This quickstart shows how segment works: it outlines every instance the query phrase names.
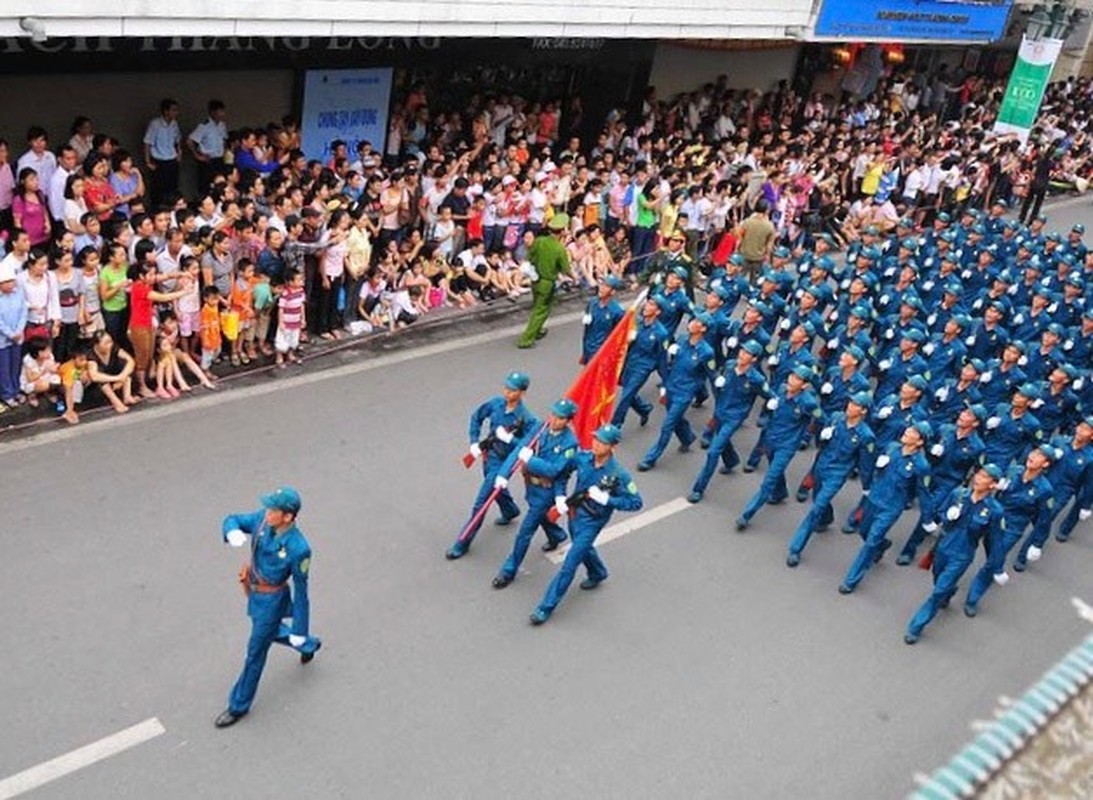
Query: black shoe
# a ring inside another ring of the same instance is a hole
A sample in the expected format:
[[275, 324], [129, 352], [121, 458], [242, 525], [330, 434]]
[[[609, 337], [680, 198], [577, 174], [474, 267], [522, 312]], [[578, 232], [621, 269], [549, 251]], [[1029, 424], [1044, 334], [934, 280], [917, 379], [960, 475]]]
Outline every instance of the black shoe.
[[302, 653], [300, 659], [300, 663], [303, 665], [309, 664], [315, 657], [317, 651], [314, 651], [306, 653]]
[[798, 566], [800, 562], [800, 558], [799, 554], [790, 552], [787, 557], [786, 562], [787, 567], [794, 568]]
[[642, 460], [637, 466], [637, 470], [640, 472], [644, 472], [648, 471], [652, 469], [655, 463]]
[[804, 503], [808, 498], [809, 494], [809, 490], [800, 488], [796, 491], [795, 498], [798, 503]]
[[647, 426], [651, 412], [644, 413], [639, 413], [639, 425], [643, 428]]
[[838, 591], [840, 594], [847, 595], [851, 594], [855, 590], [844, 583], [838, 586]]
[[587, 591], [596, 589], [601, 582], [602, 584], [602, 580], [594, 580], [590, 578], [587, 578], [579, 584], [579, 589]]
[[756, 469], [756, 467], [749, 464], [745, 464], [743, 468], [743, 473], [753, 473]]
[[513, 520], [517, 519], [519, 515], [515, 515], [511, 517], [507, 517], [503, 516], [499, 517], [495, 520], [495, 525], [503, 527], [510, 525]]
[[701, 440], [700, 443], [700, 448], [704, 450], [708, 450], [710, 446], [710, 442], [705, 440]]
[[904, 637], [904, 642], [908, 645], [912, 645], [916, 644], [919, 639], [918, 635], [907, 633]]
[[767, 505], [776, 506], [784, 504], [786, 500], [786, 497], [782, 497], [778, 498], [772, 498], [767, 501]]
[[744, 517], [739, 517], [735, 523], [735, 530], [739, 532], [744, 530], [749, 526], [749, 521], [743, 518]]
[[727, 467], [723, 465], [718, 470], [719, 474], [725, 475], [729, 475], [733, 473], [735, 468], [733, 467]]
[[965, 603], [963, 609], [964, 615], [970, 618], [974, 618], [977, 614], [977, 606], [969, 603]]
[[513, 578], [508, 577], [499, 573], [492, 581], [492, 587], [495, 589], [501, 589], [505, 588], [513, 582]]
[[447, 550], [444, 557], [448, 560], [456, 560], [464, 556], [467, 550], [460, 550], [453, 547]]
[[874, 564], [879, 563], [883, 558], [888, 549], [892, 546], [892, 542], [886, 539], [882, 543], [880, 549], [874, 557]]
[[247, 712], [236, 713], [227, 708], [215, 719], [214, 724], [216, 728], [224, 728], [232, 726], [239, 720], [246, 715]]
[[678, 452], [682, 453], [686, 453], [690, 452], [691, 446], [690, 442], [685, 444], [681, 444], [678, 448]]
[[558, 540], [549, 540], [540, 547], [543, 552], [552, 552], [559, 548], [566, 539], [562, 539]]

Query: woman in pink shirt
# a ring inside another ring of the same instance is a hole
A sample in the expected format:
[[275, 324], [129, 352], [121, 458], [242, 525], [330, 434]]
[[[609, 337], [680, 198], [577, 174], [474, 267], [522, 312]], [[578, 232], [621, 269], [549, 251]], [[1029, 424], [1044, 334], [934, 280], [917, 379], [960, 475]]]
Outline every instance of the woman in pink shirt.
[[42, 247], [50, 241], [52, 231], [45, 198], [40, 190], [37, 172], [33, 168], [27, 167], [20, 171], [15, 189], [12, 205], [12, 210], [15, 226], [24, 229], [28, 234], [32, 247]]
[[347, 233], [351, 219], [346, 211], [338, 210], [332, 214], [328, 228], [328, 244], [320, 257], [322, 278], [319, 329], [321, 336], [325, 339], [341, 338], [342, 315], [338, 308], [345, 271], [345, 261], [348, 250]]
[[14, 196], [15, 180], [12, 166], [9, 161], [9, 151], [7, 141], [0, 138], [0, 230], [9, 229], [12, 224], [11, 209]]

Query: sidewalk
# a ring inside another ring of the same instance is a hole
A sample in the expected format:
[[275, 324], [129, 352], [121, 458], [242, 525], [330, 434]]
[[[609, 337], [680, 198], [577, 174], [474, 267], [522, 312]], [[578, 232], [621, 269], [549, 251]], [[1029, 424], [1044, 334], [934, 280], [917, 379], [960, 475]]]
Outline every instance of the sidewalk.
[[[246, 366], [235, 367], [226, 362], [215, 365], [212, 371], [218, 382], [217, 391], [221, 392], [300, 374], [386, 354], [396, 350], [417, 347], [438, 341], [511, 325], [527, 318], [531, 303], [529, 294], [515, 302], [503, 297], [468, 309], [447, 308], [435, 311], [407, 327], [393, 331], [381, 331], [335, 341], [315, 339], [302, 347], [304, 364], [277, 369], [271, 357], [262, 357]], [[38, 409], [25, 405], [0, 413], [0, 439], [8, 441], [29, 436], [57, 427], [69, 427], [47, 402], [43, 402]], [[213, 394], [197, 385], [194, 391], [175, 400], [148, 399], [133, 407], [129, 415], [153, 408]], [[575, 292], [559, 294], [552, 315], [583, 307], [589, 297], [587, 293]], [[116, 416], [108, 405], [80, 411], [80, 426]]]

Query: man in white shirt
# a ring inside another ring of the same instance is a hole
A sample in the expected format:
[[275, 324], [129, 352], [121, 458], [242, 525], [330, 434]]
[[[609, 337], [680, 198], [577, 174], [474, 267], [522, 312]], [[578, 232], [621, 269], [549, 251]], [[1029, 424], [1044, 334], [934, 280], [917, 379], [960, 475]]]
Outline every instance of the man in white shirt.
[[46, 193], [49, 208], [52, 219], [63, 227], [65, 219], [64, 213], [65, 201], [65, 189], [69, 176], [77, 171], [77, 162], [78, 156], [75, 149], [69, 145], [65, 145], [61, 150], [57, 162], [57, 166], [48, 185], [42, 184], [43, 189]]
[[225, 144], [229, 134], [226, 125], [226, 106], [222, 101], [214, 99], [208, 102], [208, 117], [191, 132], [186, 143], [198, 164], [199, 188], [203, 191], [223, 171]]
[[38, 126], [32, 126], [28, 129], [27, 138], [29, 149], [19, 159], [17, 163], [16, 176], [25, 168], [33, 168], [37, 174], [39, 179], [39, 185], [44, 191], [48, 191], [57, 163], [54, 154], [48, 150], [48, 142], [46, 130]]
[[143, 139], [146, 166], [151, 173], [150, 199], [152, 208], [162, 205], [167, 198], [177, 192], [178, 187], [179, 165], [181, 154], [179, 147], [181, 137], [178, 123], [179, 107], [177, 102], [171, 99], [163, 99], [160, 104], [160, 114], [149, 122]]

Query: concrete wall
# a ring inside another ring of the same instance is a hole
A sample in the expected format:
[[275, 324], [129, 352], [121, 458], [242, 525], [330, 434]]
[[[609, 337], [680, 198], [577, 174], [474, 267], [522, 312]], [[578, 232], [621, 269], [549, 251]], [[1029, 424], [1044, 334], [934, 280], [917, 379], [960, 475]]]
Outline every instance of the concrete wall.
[[[43, 125], [49, 133], [51, 146], [67, 141], [74, 115], [91, 116], [96, 130], [113, 136], [134, 153], [141, 153], [143, 132], [148, 120], [157, 114], [159, 101], [167, 96], [177, 100], [181, 107], [180, 124], [184, 138], [203, 119], [208, 100], [214, 96], [227, 103], [229, 127], [264, 125], [291, 111], [294, 75], [291, 70], [259, 70], [244, 72], [141, 72], [26, 76], [0, 75], [0, 135], [9, 141], [15, 158], [25, 150], [25, 133], [29, 124]], [[186, 160], [186, 171], [193, 169], [192, 160]]]
[[730, 88], [767, 90], [773, 88], [780, 79], [791, 80], [800, 46], [795, 46], [750, 50], [733, 50], [707, 49], [672, 43], [663, 42], [658, 45], [654, 59], [650, 83], [657, 88], [658, 97], [666, 99], [677, 93], [692, 91], [707, 82], [712, 82], [721, 74], [727, 75]]

